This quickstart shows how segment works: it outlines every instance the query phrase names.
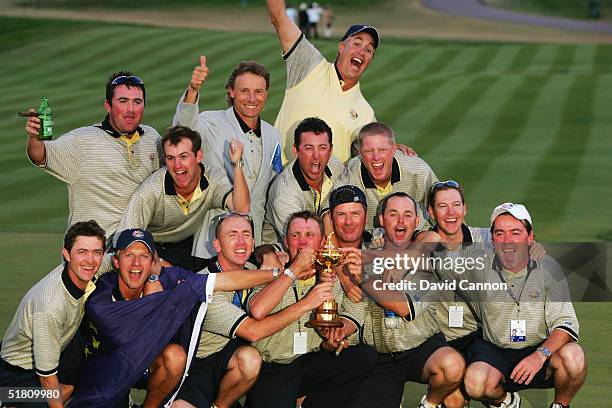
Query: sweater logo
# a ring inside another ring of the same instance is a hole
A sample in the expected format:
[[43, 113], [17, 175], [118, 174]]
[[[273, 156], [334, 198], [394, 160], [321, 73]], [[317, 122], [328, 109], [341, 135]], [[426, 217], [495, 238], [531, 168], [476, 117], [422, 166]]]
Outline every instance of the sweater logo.
[[359, 115], [358, 114], [355, 110], [351, 110], [350, 113], [352, 119], [355, 120], [357, 119]]

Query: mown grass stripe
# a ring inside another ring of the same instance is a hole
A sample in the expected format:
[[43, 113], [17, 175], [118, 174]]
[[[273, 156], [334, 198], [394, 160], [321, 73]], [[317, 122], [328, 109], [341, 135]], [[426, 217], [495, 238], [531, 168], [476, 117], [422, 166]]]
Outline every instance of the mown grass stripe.
[[[487, 130], [483, 130], [484, 136], [477, 145], [468, 152], [452, 162], [447, 170], [449, 175], [462, 174], [463, 184], [468, 188], [477, 185], [481, 179], [495, 164], [496, 158], [501, 157], [508, 153], [523, 129], [534, 101], [534, 95], [537, 95], [545, 81], [540, 78], [526, 77], [517, 77], [514, 84], [510, 86], [509, 92], [505, 98], [500, 98], [503, 102], [495, 114], [492, 126]], [[471, 168], [476, 171], [465, 172], [466, 168]]]
[[576, 45], [562, 45], [558, 47], [554, 60], [552, 64], [548, 69], [547, 74], [550, 75], [558, 73], [567, 73], [574, 62], [574, 58], [576, 50]]
[[[591, 136], [591, 125], [593, 114], [593, 101], [598, 80], [592, 76], [575, 76], [573, 80], [566, 98], [560, 125], [549, 148], [544, 153], [539, 160], [536, 170], [528, 185], [526, 199], [528, 205], [545, 210], [541, 211], [539, 223], [548, 233], [553, 235], [563, 232], [572, 222], [565, 217], [568, 199], [571, 195], [581, 163]], [[553, 197], [559, 198], [551, 201]]]
[[592, 73], [594, 68], [594, 62], [596, 55], [597, 48], [598, 46], [594, 44], [585, 44], [579, 47], [575, 47], [575, 52], [573, 64], [569, 68], [569, 72], [572, 74], [576, 74], [587, 75]]
[[503, 47], [503, 52], [497, 52], [494, 56], [489, 62], [486, 67], [477, 71], [478, 74], [487, 75], [502, 75], [512, 70], [511, 64], [515, 57], [522, 47], [517, 45], [507, 45]]
[[[572, 191], [568, 198], [566, 213], [568, 228], [573, 220], [580, 219], [580, 228], [576, 228], [575, 234], [582, 240], [601, 240], [612, 241], [612, 194], [610, 194], [610, 182], [612, 171], [612, 161], [609, 156], [612, 151], [612, 139], [609, 134], [612, 127], [612, 115], [610, 115], [610, 106], [612, 106], [612, 75], [599, 75], [593, 85], [593, 100], [590, 135], [586, 144], [584, 154], [579, 166]], [[573, 137], [584, 138], [585, 134], [574, 134]]]
[[592, 71], [591, 74], [595, 75], [600, 74], [607, 74], [612, 72], [612, 47], [608, 44], [598, 44], [596, 48]]
[[502, 155], [492, 157], [494, 169], [485, 173], [477, 185], [472, 186], [466, 194], [470, 197], [468, 201], [472, 203], [470, 207], [470, 221], [476, 225], [487, 225], [492, 208], [500, 203], [509, 201], [520, 203], [525, 203], [525, 181], [531, 178], [536, 167], [538, 158], [548, 148], [559, 125], [565, 99], [569, 85], [569, 76], [556, 75], [551, 77], [537, 76], [530, 76], [530, 80], [535, 82], [542, 81], [542, 86], [538, 93], [534, 93], [530, 96], [534, 101], [527, 114], [527, 119], [514, 142], [511, 150]]
[[514, 57], [510, 65], [509, 69], [511, 73], [518, 74], [523, 73], [531, 64], [537, 51], [537, 47], [530, 45], [523, 45]]
[[555, 58], [561, 45], [554, 45], [546, 44], [542, 45], [536, 46], [537, 50], [536, 54], [535, 54], [531, 64], [526, 70], [525, 73], [528, 75], [543, 75], [547, 73], [551, 68], [554, 64]]
[[478, 50], [478, 54], [470, 64], [465, 66], [463, 73], [469, 75], [475, 75], [480, 74], [486, 71], [495, 59], [498, 54], [504, 54], [500, 52], [503, 49], [497, 46], [486, 45], [483, 45], [476, 47]]
[[478, 101], [491, 85], [497, 80], [493, 77], [483, 76], [471, 78], [453, 97], [446, 100], [436, 114], [429, 117], [429, 120], [417, 131], [417, 135], [414, 141], [414, 145], [418, 147], [418, 151], [420, 155], [427, 156], [436, 144], [444, 144], [446, 140], [450, 137], [455, 128], [460, 124], [464, 116], [476, 101]]

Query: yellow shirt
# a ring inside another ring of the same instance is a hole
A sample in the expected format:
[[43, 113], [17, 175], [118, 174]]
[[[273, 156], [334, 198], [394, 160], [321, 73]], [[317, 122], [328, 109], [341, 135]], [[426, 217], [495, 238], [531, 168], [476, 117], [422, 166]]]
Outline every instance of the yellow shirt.
[[177, 201], [182, 210], [185, 215], [189, 215], [189, 211], [190, 203], [193, 201], [197, 201], [201, 196], [202, 198], [202, 192], [199, 184], [198, 184], [195, 189], [190, 199], [187, 199], [177, 193], [176, 196]]

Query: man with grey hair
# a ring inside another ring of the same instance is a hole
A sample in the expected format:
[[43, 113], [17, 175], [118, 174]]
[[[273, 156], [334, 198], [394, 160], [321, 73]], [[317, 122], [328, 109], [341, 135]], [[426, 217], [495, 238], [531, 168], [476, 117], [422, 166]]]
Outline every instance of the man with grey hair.
[[[280, 134], [275, 128], [260, 118], [266, 102], [270, 79], [269, 73], [265, 66], [255, 61], [241, 61], [230, 74], [226, 84], [228, 109], [199, 112], [198, 106], [200, 90], [209, 74], [205, 56], [201, 56], [199, 65], [194, 68], [189, 86], [179, 101], [173, 123], [186, 126], [199, 132], [202, 138], [203, 164], [207, 167], [213, 166], [224, 170], [229, 180], [233, 181], [236, 166], [242, 168], [251, 198], [250, 214], [253, 218], [255, 246], [265, 242], [276, 241], [272, 226], [264, 221], [267, 190], [272, 178], [282, 170], [280, 155]], [[220, 208], [208, 211], [201, 230], [194, 243], [194, 255], [200, 258], [212, 258], [216, 253], [212, 245], [214, 239], [214, 232], [208, 228], [215, 216], [224, 211]], [[232, 138], [237, 139], [245, 145], [243, 159], [236, 163], [232, 163], [228, 155]], [[263, 239], [263, 230], [269, 231], [269, 239]]]
[[358, 141], [360, 155], [352, 159], [348, 162], [345, 170], [334, 185], [339, 186], [348, 184], [357, 186], [366, 193], [368, 211], [365, 229], [371, 229], [375, 227], [375, 220], [381, 200], [391, 193], [401, 191], [413, 197], [419, 206], [418, 212], [421, 218], [419, 229], [425, 226], [429, 218], [427, 212], [427, 199], [430, 188], [438, 179], [428, 164], [423, 160], [417, 157], [396, 153], [394, 133], [390, 127], [380, 122], [372, 122], [363, 127], [359, 132]]

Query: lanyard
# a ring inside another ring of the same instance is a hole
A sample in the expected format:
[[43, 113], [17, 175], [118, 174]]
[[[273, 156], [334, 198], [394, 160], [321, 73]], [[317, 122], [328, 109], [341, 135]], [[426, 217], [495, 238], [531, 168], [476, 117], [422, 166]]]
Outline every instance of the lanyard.
[[502, 275], [501, 271], [496, 269], [496, 271], [501, 281], [505, 284], [507, 288], [507, 292], [509, 293], [513, 300], [520, 309], [520, 302], [522, 295], [522, 294], [527, 283], [527, 281], [531, 273], [531, 269], [530, 271], [529, 269], [526, 276], [518, 298], [518, 300], [515, 295], [508, 285], [507, 284]]
[[[299, 301], [298, 294], [295, 282], [295, 280], [292, 285], [293, 290], [295, 298], [296, 303], [300, 302]], [[298, 332], [302, 333], [301, 332], [301, 324], [300, 320], [301, 316], [297, 318], [298, 328]]]

